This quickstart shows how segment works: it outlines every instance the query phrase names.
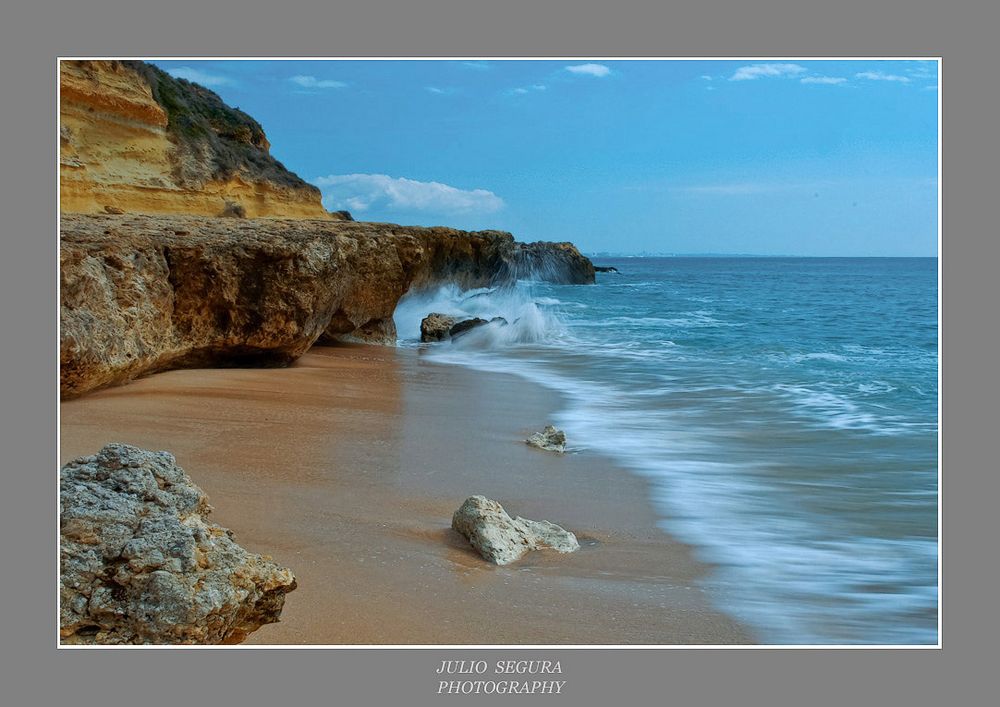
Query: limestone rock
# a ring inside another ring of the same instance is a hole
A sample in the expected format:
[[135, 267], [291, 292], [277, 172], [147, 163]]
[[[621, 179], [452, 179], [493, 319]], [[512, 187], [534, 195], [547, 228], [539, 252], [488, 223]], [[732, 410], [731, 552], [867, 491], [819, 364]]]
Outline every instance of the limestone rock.
[[455, 317], [450, 316], [438, 313], [431, 313], [421, 321], [420, 329], [422, 342], [442, 341], [450, 337], [450, 331], [457, 321]]
[[546, 425], [543, 431], [533, 433], [526, 441], [527, 445], [546, 450], [561, 453], [565, 452], [566, 446], [566, 440], [565, 433], [551, 425]]
[[561, 553], [570, 553], [580, 548], [575, 534], [547, 521], [534, 521], [518, 517], [512, 519], [497, 501], [477, 495], [468, 498], [453, 515], [452, 528], [467, 538], [472, 545], [487, 561], [499, 565], [507, 565], [517, 560], [530, 550], [551, 549]]
[[235, 219], [176, 216], [62, 214], [61, 221], [60, 264], [60, 353], [61, 393], [65, 399], [154, 372], [184, 367], [288, 365], [314, 344], [345, 340], [395, 344], [393, 314], [403, 294], [449, 283], [467, 289], [497, 285], [507, 281], [516, 246], [512, 234], [495, 231], [469, 232], [443, 228], [402, 227], [390, 224], [327, 220]]
[[536, 280], [561, 284], [593, 284], [596, 280], [594, 267], [591, 261], [580, 253], [574, 244], [567, 242], [535, 242], [524, 244], [518, 244], [513, 258], [515, 279]]
[[262, 625], [278, 621], [286, 594], [297, 586], [292, 572], [235, 544], [231, 531], [206, 521], [211, 508], [205, 495], [167, 452], [152, 452], [122, 444], [108, 444], [96, 456], [81, 457], [64, 466], [60, 475], [60, 633], [63, 644], [214, 644], [239, 642]]

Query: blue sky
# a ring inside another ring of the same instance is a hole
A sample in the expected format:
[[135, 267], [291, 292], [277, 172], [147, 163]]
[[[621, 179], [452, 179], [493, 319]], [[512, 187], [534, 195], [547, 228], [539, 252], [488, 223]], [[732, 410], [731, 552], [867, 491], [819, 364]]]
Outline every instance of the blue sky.
[[154, 62], [173, 74], [201, 83], [255, 117], [264, 126], [275, 156], [298, 175], [321, 188], [328, 209], [348, 208], [359, 220], [511, 230], [520, 240], [571, 240], [587, 252], [650, 253], [728, 253], [808, 255], [937, 255], [937, 63], [932, 61], [816, 61], [794, 60], [656, 61], [554, 60], [536, 61], [173, 61]]

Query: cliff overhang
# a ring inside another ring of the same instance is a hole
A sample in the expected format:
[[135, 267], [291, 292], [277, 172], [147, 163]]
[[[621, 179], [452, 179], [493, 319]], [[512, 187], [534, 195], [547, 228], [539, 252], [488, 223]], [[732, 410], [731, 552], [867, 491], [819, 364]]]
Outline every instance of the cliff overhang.
[[410, 227], [376, 223], [281, 219], [227, 219], [186, 216], [64, 215], [61, 222], [60, 278], [60, 367], [62, 397], [69, 398], [159, 371], [176, 368], [214, 366], [282, 366], [292, 362], [316, 342], [356, 341], [389, 344], [395, 343], [394, 307], [409, 290], [450, 282], [465, 288], [497, 285], [528, 275], [530, 268], [540, 265], [536, 277], [562, 283], [594, 283], [594, 266], [570, 244], [518, 244], [509, 232]]

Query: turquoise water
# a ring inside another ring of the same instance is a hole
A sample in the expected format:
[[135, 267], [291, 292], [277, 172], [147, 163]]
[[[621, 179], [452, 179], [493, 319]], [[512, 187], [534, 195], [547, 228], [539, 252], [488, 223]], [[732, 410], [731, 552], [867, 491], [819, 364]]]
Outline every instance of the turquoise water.
[[594, 260], [618, 268], [620, 273], [599, 274], [595, 287], [521, 282], [514, 288], [460, 292], [453, 288], [407, 297], [395, 314], [403, 345], [416, 345], [420, 318], [430, 311], [506, 318], [511, 324], [483, 327], [458, 340], [432, 345], [428, 355], [440, 361], [514, 373], [564, 393], [566, 404], [552, 422], [565, 429], [575, 452], [592, 450], [615, 458], [623, 467], [649, 478], [664, 529], [690, 544], [714, 568], [705, 583], [719, 608], [741, 619], [764, 643], [929, 644], [937, 643], [937, 380], [937, 259], [629, 258]]

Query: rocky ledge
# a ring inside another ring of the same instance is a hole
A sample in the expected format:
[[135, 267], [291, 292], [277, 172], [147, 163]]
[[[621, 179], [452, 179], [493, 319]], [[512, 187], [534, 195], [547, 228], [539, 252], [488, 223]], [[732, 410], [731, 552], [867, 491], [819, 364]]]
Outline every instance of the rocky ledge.
[[544, 261], [542, 244], [517, 244], [510, 233], [495, 231], [468, 232], [445, 228], [424, 228], [349, 221], [211, 218], [190, 216], [64, 215], [61, 222], [60, 279], [61, 331], [61, 393], [65, 399], [153, 372], [182, 367], [287, 365], [314, 344], [346, 340], [393, 344], [396, 334], [392, 316], [399, 299], [408, 291], [452, 281], [464, 288], [493, 286], [524, 275], [532, 264], [544, 263], [536, 277], [583, 284], [594, 282], [593, 265], [572, 246], [552, 243], [553, 262]]
[[63, 644], [214, 644], [239, 642], [262, 625], [278, 621], [286, 594], [297, 587], [291, 571], [236, 545], [229, 530], [205, 521], [211, 509], [206, 496], [167, 452], [152, 452], [121, 444], [109, 444], [95, 456], [78, 458], [61, 469], [60, 481], [60, 633]]

